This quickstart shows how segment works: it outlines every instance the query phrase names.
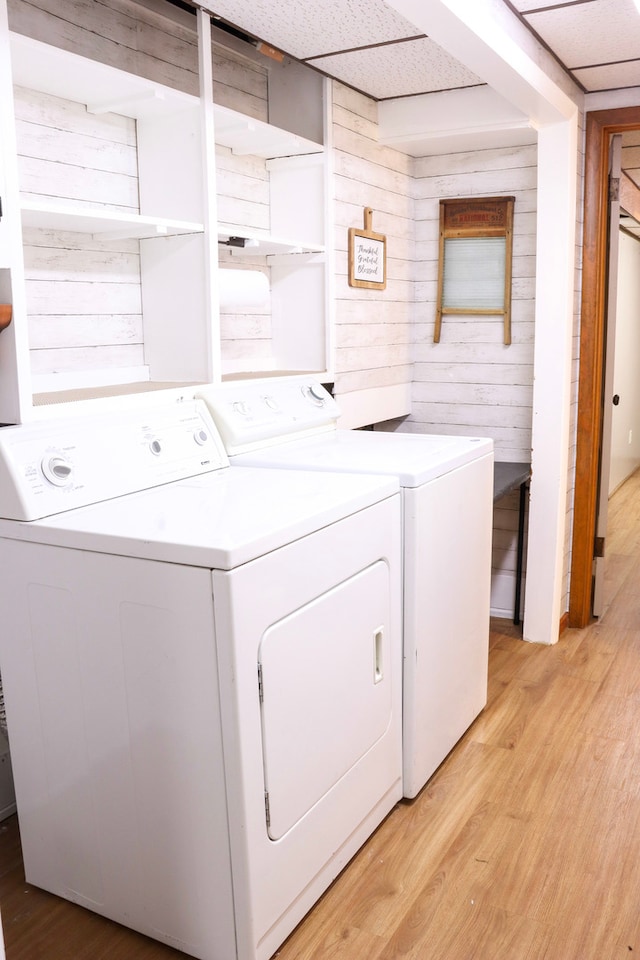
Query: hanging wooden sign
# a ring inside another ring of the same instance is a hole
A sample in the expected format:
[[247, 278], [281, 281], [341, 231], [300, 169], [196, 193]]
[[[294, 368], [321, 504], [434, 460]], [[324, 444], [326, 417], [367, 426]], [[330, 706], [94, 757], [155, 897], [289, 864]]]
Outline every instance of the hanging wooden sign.
[[348, 235], [348, 282], [350, 286], [371, 289], [386, 289], [386, 236], [371, 231], [372, 219], [372, 208], [366, 207], [364, 211], [364, 229], [349, 228]]

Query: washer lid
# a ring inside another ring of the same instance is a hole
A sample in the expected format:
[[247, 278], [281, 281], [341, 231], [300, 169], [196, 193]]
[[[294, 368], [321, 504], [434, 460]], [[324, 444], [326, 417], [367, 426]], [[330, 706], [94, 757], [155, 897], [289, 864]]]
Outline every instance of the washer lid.
[[493, 440], [482, 438], [364, 431], [337, 430], [306, 439], [283, 441], [278, 445], [230, 457], [232, 466], [265, 466], [288, 469], [307, 469], [325, 471], [339, 471], [396, 476], [403, 487], [416, 487], [493, 451]]
[[397, 479], [376, 476], [262, 469], [221, 470], [77, 509], [28, 523], [0, 519], [0, 537], [86, 550], [226, 570], [233, 568], [325, 527], [397, 493], [399, 489]]

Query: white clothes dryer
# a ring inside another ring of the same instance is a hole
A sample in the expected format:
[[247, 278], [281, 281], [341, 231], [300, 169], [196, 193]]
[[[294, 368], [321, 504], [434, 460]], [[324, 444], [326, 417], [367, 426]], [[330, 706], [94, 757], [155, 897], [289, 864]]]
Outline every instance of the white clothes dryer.
[[338, 429], [339, 407], [322, 385], [308, 376], [228, 383], [198, 391], [212, 412], [233, 465], [375, 474], [398, 478], [403, 497], [403, 591], [404, 671], [403, 694], [403, 794], [410, 798], [416, 795], [484, 707], [487, 697], [493, 495], [493, 440], [484, 438], [344, 430]]
[[0, 549], [2, 556], [0, 657], [27, 881], [204, 960], [267, 960], [401, 796], [401, 581], [400, 498], [397, 479], [256, 469], [232, 470], [204, 404], [190, 401], [179, 404], [0, 429]]

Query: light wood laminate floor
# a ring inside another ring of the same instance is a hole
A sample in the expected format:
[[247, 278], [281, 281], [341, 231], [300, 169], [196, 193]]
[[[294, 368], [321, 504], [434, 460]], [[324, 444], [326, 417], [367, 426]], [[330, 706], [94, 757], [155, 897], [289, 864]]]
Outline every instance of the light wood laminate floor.
[[[400, 803], [277, 953], [278, 960], [612, 960], [640, 955], [640, 473], [629, 480], [613, 498], [610, 509], [605, 610], [599, 621], [582, 630], [568, 630], [553, 647], [523, 644], [515, 627], [500, 621], [492, 623], [489, 702], [485, 710], [414, 801]], [[0, 825], [0, 900], [8, 960], [183, 960], [185, 956], [24, 883], [16, 817]]]

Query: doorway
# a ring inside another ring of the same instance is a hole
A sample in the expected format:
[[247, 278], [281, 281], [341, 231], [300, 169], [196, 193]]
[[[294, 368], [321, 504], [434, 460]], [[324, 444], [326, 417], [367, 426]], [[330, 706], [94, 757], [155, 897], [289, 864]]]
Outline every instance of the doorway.
[[601, 408], [604, 353], [606, 280], [608, 251], [607, 231], [609, 143], [611, 135], [640, 127], [640, 106], [590, 112], [586, 118], [583, 258], [580, 345], [573, 536], [568, 621], [569, 627], [585, 627], [592, 619], [592, 585], [599, 471], [599, 453], [602, 436]]

